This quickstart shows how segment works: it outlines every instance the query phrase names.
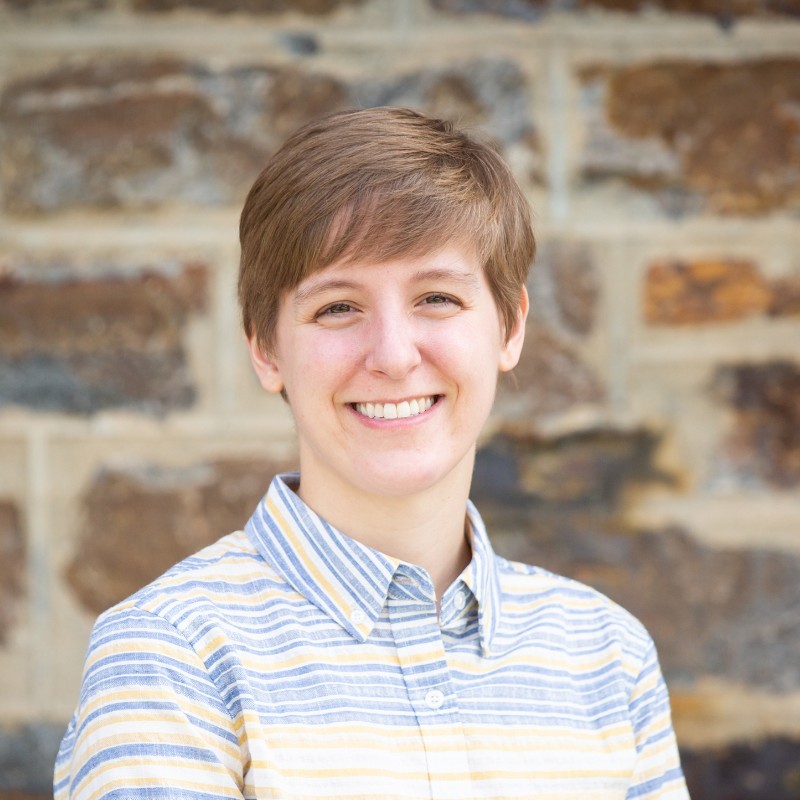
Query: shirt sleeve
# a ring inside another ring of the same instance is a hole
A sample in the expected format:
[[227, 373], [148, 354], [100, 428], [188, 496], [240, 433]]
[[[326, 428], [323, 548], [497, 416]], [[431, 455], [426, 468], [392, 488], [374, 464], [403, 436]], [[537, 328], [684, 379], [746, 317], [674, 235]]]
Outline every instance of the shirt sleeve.
[[654, 644], [650, 641], [643, 665], [631, 694], [629, 703], [635, 738], [637, 757], [633, 778], [625, 800], [690, 800], [680, 763], [680, 759], [672, 724], [668, 691], [661, 672]]
[[103, 800], [114, 798], [161, 800], [204, 800], [242, 797], [243, 776], [242, 751], [229, 713], [198, 654], [172, 624], [153, 614], [129, 605], [100, 617], [93, 631], [86, 662], [79, 705], [65, 735], [57, 759], [54, 780], [54, 800]]

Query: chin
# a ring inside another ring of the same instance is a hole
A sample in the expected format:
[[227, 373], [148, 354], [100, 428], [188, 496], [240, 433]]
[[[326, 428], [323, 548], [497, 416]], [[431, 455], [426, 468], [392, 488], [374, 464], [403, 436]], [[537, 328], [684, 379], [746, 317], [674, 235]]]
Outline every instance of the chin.
[[421, 469], [418, 458], [415, 464], [412, 459], [411, 463], [396, 465], [390, 470], [371, 464], [366, 465], [362, 474], [369, 477], [365, 483], [362, 476], [362, 486], [368, 493], [382, 496], [399, 498], [406, 497], [425, 492], [443, 484], [453, 473], [457, 465], [431, 465], [425, 469]]

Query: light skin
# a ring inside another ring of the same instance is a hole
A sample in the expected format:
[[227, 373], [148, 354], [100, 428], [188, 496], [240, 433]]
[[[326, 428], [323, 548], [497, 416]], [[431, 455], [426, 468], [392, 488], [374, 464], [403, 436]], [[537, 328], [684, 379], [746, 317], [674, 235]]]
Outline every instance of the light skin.
[[286, 391], [297, 430], [301, 472], [300, 497], [315, 511], [345, 534], [386, 554], [427, 569], [439, 597], [470, 561], [471, 554], [464, 530], [464, 512], [469, 491], [478, 436], [491, 410], [498, 372], [511, 370], [519, 361], [529, 303], [524, 287], [521, 291], [516, 324], [506, 336], [484, 272], [468, 249], [452, 245], [426, 256], [396, 259], [382, 264], [363, 262], [338, 263], [312, 274], [282, 298], [273, 347], [266, 354], [252, 337], [249, 342], [250, 357], [261, 384], [268, 392]]

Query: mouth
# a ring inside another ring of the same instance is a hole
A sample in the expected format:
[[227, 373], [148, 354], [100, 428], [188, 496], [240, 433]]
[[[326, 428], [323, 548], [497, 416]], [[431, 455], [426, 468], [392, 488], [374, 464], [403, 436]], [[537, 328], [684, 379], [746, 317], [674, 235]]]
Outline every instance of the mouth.
[[429, 410], [439, 399], [439, 394], [402, 401], [398, 403], [352, 403], [352, 407], [360, 414], [371, 419], [402, 419], [417, 416]]

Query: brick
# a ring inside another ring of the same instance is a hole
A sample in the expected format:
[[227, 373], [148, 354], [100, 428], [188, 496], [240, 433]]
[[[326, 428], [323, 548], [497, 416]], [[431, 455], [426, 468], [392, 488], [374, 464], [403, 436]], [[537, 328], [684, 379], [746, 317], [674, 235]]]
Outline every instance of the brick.
[[82, 605], [91, 612], [98, 613], [142, 587], [178, 561], [244, 525], [265, 491], [272, 476], [287, 466], [254, 459], [222, 460], [180, 469], [153, 466], [107, 469], [96, 475], [84, 493], [81, 502], [84, 521], [75, 551], [66, 571], [67, 582]]
[[713, 750], [682, 750], [681, 756], [688, 787], [692, 800], [764, 800], [797, 800], [800, 796], [800, 741], [782, 737], [766, 739], [758, 742], [737, 744]]
[[519, 143], [537, 160], [537, 132], [527, 116], [525, 78], [512, 62], [484, 58], [441, 69], [346, 83], [335, 76], [304, 71], [294, 66], [256, 66], [214, 71], [200, 64], [166, 57], [148, 60], [101, 58], [87, 63], [67, 63], [49, 72], [20, 79], [7, 86], [0, 100], [0, 176], [5, 181], [5, 208], [14, 213], [51, 212], [81, 206], [100, 208], [148, 208], [175, 202], [206, 206], [239, 204], [265, 161], [289, 133], [305, 122], [324, 113], [352, 105], [408, 104], [484, 126], [503, 145]]
[[0, 498], [0, 645], [4, 644], [15, 620], [18, 603], [25, 591], [26, 557], [26, 550], [20, 512], [17, 504]]
[[714, 388], [717, 394], [734, 411], [734, 420], [722, 453], [728, 469], [741, 483], [768, 486], [780, 489], [794, 488], [800, 485], [800, 365], [787, 361], [777, 360], [759, 364], [743, 364], [727, 365], [718, 369], [714, 381]]
[[39, 281], [6, 275], [0, 282], [0, 405], [14, 403], [36, 410], [57, 410], [86, 415], [104, 408], [131, 407], [156, 413], [193, 404], [196, 395], [188, 370], [182, 332], [191, 317], [204, 309], [206, 302], [207, 267], [188, 263], [172, 276], [168, 265], [162, 265], [161, 273], [149, 268], [132, 275], [89, 278], [69, 277]]
[[533, 22], [538, 21], [544, 12], [600, 9], [630, 13], [653, 10], [710, 16], [725, 25], [741, 17], [758, 16], [800, 16], [800, 2], [795, 0], [719, 0], [429, 0], [436, 10], [460, 14], [479, 13], [499, 15]]
[[765, 313], [773, 304], [773, 295], [770, 285], [753, 262], [733, 259], [697, 259], [689, 261], [674, 260], [653, 263], [648, 267], [644, 284], [644, 315], [647, 322], [656, 325], [682, 325], [736, 320]]
[[59, 744], [66, 727], [38, 723], [24, 726], [9, 726], [0, 728], [0, 800], [45, 800], [52, 797], [52, 778], [51, 765], [54, 764]]
[[677, 526], [653, 531], [634, 528], [626, 521], [638, 494], [653, 486], [673, 486], [677, 479], [659, 469], [655, 460], [660, 440], [647, 430], [629, 431], [597, 430], [550, 439], [505, 435], [493, 437], [478, 453], [472, 496], [486, 519], [498, 552], [592, 584], [644, 621], [659, 648], [664, 671], [671, 680], [689, 682], [703, 675], [713, 675], [783, 693], [800, 689], [800, 639], [792, 634], [800, 612], [800, 556], [759, 549], [733, 551], [709, 549]]
[[728, 214], [757, 215], [778, 209], [795, 210], [800, 207], [800, 119], [796, 110], [800, 101], [800, 59], [778, 58], [727, 64], [681, 61], [666, 61], [620, 68], [589, 68], [584, 70], [582, 104], [586, 115], [587, 141], [582, 157], [583, 178], [588, 183], [616, 179], [659, 200], [670, 213], [683, 214], [706, 210]]

